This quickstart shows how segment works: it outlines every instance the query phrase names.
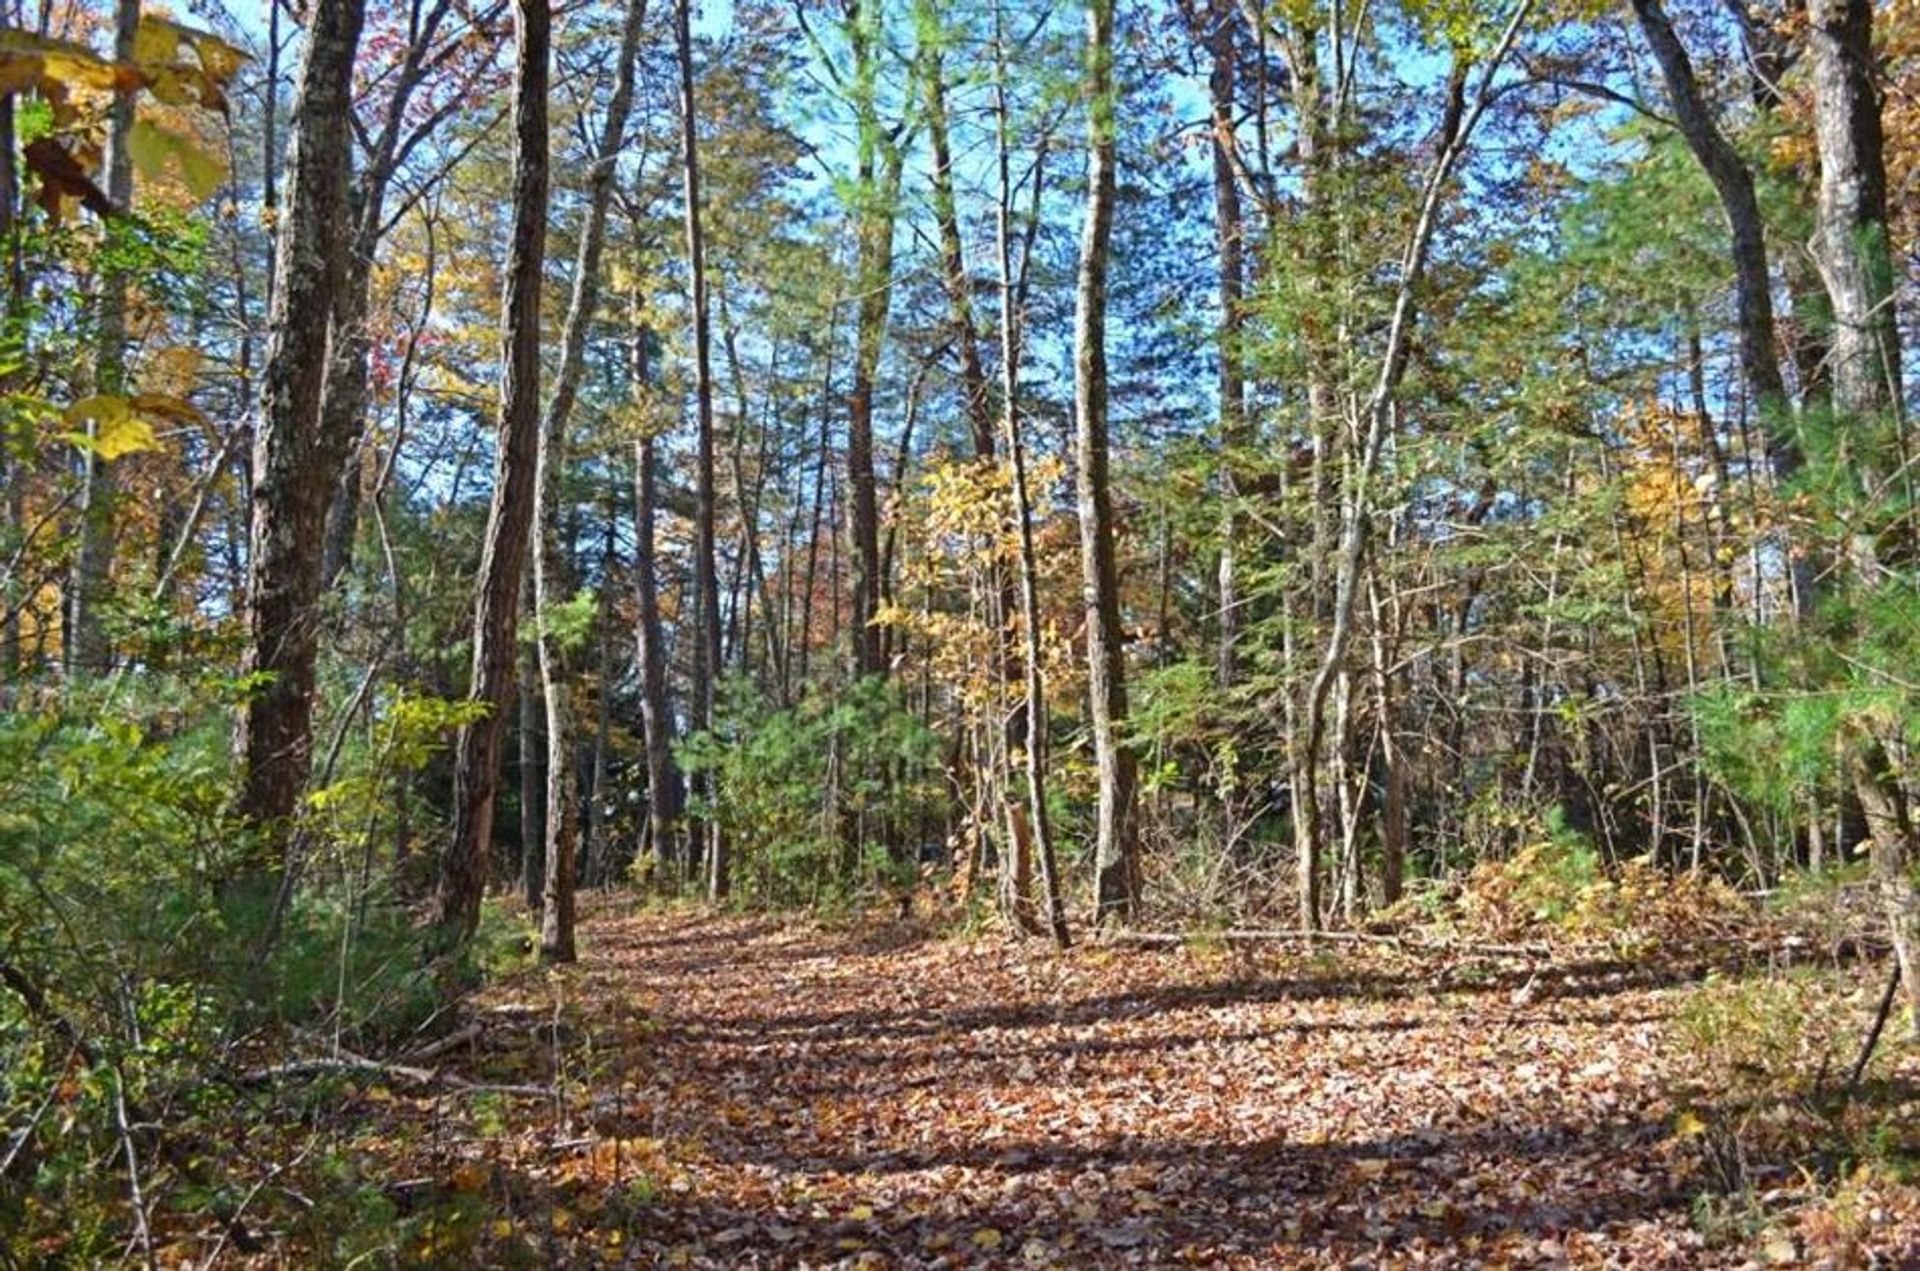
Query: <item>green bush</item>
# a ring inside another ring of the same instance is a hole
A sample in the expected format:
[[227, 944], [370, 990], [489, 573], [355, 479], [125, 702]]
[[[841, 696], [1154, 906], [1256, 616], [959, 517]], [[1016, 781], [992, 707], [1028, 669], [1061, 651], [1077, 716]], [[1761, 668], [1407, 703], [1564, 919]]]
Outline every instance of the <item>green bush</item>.
[[[58, 1262], [119, 1258], [130, 1226], [127, 1142], [134, 1139], [150, 1207], [227, 1203], [220, 1190], [191, 1175], [168, 1144], [228, 1137], [218, 1122], [237, 1113], [232, 1074], [310, 1033], [366, 1045], [407, 1036], [441, 1008], [444, 990], [426, 964], [413, 914], [386, 871], [361, 869], [372, 850], [359, 816], [336, 816], [363, 781], [358, 764], [302, 822], [302, 882], [267, 943], [270, 898], [235, 883], [254, 856], [248, 834], [227, 813], [233, 802], [230, 723], [241, 685], [176, 681], [154, 674], [142, 677], [139, 693], [110, 683], [0, 714], [0, 1165], [0, 1229]], [[365, 765], [375, 774], [419, 762], [416, 728], [395, 726]]]
[[716, 819], [733, 847], [736, 887], [742, 898], [778, 905], [827, 905], [849, 902], [900, 884], [912, 869], [911, 847], [931, 833], [945, 809], [938, 739], [902, 705], [886, 682], [875, 679], [858, 682], [836, 697], [810, 696], [786, 710], [768, 704], [742, 683], [727, 686], [717, 728], [685, 740], [678, 753], [685, 772], [710, 789], [689, 802], [692, 816]]

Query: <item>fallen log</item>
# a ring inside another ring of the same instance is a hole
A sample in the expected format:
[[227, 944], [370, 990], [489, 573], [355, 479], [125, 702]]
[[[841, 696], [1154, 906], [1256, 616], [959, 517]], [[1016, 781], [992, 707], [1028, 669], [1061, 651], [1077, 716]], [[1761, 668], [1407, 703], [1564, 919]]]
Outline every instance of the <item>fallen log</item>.
[[400, 1063], [383, 1062], [342, 1050], [333, 1055], [292, 1060], [247, 1071], [237, 1078], [238, 1084], [245, 1086], [269, 1085], [281, 1081], [328, 1075], [359, 1073], [375, 1075], [395, 1082], [427, 1087], [440, 1086], [468, 1093], [487, 1093], [552, 1099], [555, 1089], [545, 1086], [473, 1082], [452, 1072]]
[[1347, 931], [1311, 931], [1303, 929], [1248, 929], [1234, 928], [1220, 931], [1172, 932], [1148, 932], [1122, 931], [1109, 933], [1103, 938], [1107, 943], [1130, 944], [1156, 947], [1215, 941], [1232, 944], [1283, 943], [1332, 943], [1365, 944], [1412, 950], [1529, 958], [1551, 958], [1555, 952], [1551, 946], [1543, 944], [1506, 944], [1463, 941], [1441, 941], [1405, 935]]

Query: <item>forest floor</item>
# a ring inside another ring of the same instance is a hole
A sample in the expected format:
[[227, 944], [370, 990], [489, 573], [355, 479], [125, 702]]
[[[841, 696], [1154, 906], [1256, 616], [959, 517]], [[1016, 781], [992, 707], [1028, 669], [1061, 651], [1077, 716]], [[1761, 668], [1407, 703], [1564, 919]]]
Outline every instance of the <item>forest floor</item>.
[[[400, 1199], [389, 1233], [401, 1261], [641, 1266], [1614, 1265], [1920, 1265], [1920, 1194], [1883, 1170], [1769, 1171], [1729, 1130], [1793, 1116], [1789, 1105], [1732, 1112], [1681, 1097], [1703, 1060], [1675, 1025], [1704, 967], [1598, 961], [1550, 964], [1366, 949], [1081, 946], [1063, 956], [1040, 944], [926, 938], [906, 925], [842, 934], [809, 922], [636, 910], [629, 899], [590, 906], [577, 967], [510, 976], [478, 1002], [474, 1050], [442, 1062], [500, 1090], [355, 1087], [354, 1171]], [[1880, 971], [1862, 967], [1828, 987], [1872, 1015]], [[1902, 1074], [1920, 1072], [1911, 1044], [1890, 1042]], [[548, 1101], [504, 1088], [531, 1080], [555, 1089]], [[1900, 1080], [1879, 1097], [1912, 1100], [1913, 1083]], [[1858, 1046], [1853, 1014], [1845, 1014], [1843, 1047]]]

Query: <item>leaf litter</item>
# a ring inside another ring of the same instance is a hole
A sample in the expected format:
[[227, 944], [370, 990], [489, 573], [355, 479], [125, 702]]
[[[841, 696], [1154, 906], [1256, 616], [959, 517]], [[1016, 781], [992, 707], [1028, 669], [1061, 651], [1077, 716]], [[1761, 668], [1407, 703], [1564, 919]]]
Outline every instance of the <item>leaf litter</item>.
[[1920, 1205], [1911, 1186], [1870, 1178], [1833, 1204], [1783, 1189], [1734, 1230], [1701, 1222], [1702, 1199], [1723, 1188], [1699, 1111], [1674, 1098], [1696, 1061], [1667, 1025], [1701, 968], [1642, 964], [1491, 962], [1475, 967], [1391, 947], [1324, 952], [1086, 945], [1062, 956], [1034, 945], [924, 938], [906, 927], [854, 935], [807, 922], [599, 906], [589, 912], [580, 965], [497, 984], [478, 1006], [482, 1018], [543, 1024], [485, 1030], [468, 1060], [475, 1080], [551, 1083], [555, 1097], [488, 1104], [439, 1097], [401, 1097], [364, 1101], [387, 1131], [370, 1139], [370, 1169], [472, 1195], [488, 1212], [469, 1256], [488, 1265], [820, 1266], [1609, 1266], [1920, 1265]]

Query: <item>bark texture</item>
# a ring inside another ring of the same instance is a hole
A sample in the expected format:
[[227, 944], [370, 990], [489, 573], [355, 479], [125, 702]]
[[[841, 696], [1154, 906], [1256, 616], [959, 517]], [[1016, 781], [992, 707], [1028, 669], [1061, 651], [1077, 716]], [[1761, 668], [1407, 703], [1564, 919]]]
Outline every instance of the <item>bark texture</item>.
[[486, 884], [505, 713], [513, 699], [519, 598], [536, 495], [540, 415], [540, 291], [548, 210], [548, 100], [551, 18], [548, 0], [515, 0], [516, 50], [514, 89], [513, 222], [502, 308], [501, 399], [492, 496], [478, 580], [469, 699], [486, 708], [483, 718], [460, 729], [455, 744], [455, 801], [453, 833], [441, 857], [434, 920], [448, 943], [463, 943], [474, 933]]
[[1096, 922], [1131, 920], [1139, 898], [1136, 788], [1138, 763], [1121, 738], [1128, 710], [1114, 517], [1109, 470], [1108, 374], [1106, 351], [1107, 278], [1115, 193], [1115, 141], [1112, 0], [1089, 0], [1087, 7], [1087, 62], [1084, 92], [1089, 114], [1087, 189], [1076, 289], [1075, 366], [1076, 481], [1081, 538], [1091, 721], [1099, 789], [1095, 854]]
[[[1821, 170], [1815, 255], [1832, 305], [1831, 376], [1835, 423], [1850, 439], [1841, 452], [1853, 456], [1859, 493], [1847, 553], [1855, 586], [1870, 590], [1888, 579], [1872, 510], [1897, 497], [1892, 484], [1901, 477], [1902, 377], [1888, 228], [1886, 170], [1881, 106], [1873, 75], [1871, 0], [1813, 0], [1809, 7], [1809, 50], [1814, 89], [1815, 127]], [[1911, 1026], [1920, 1033], [1920, 899], [1911, 873], [1916, 846], [1908, 742], [1898, 720], [1865, 719], [1863, 745], [1857, 745], [1851, 768], [1852, 786], [1867, 821], [1874, 874], [1906, 991]]]
[[310, 772], [312, 707], [321, 539], [326, 511], [345, 453], [345, 439], [319, 428], [333, 307], [345, 278], [352, 71], [363, 20], [363, 0], [319, 0], [311, 10], [305, 53], [299, 70], [278, 233], [267, 350], [252, 457], [245, 673], [258, 678], [241, 712], [236, 744], [243, 770], [239, 812], [264, 832], [265, 868], [284, 869], [289, 820]]
[[[73, 567], [67, 621], [67, 662], [69, 675], [92, 675], [107, 671], [112, 652], [97, 609], [109, 590], [116, 538], [115, 502], [118, 487], [112, 460], [89, 449], [82, 455], [82, 482], [79, 499], [80, 531]], [[125, 270], [109, 268], [102, 271], [95, 384], [96, 393], [119, 396], [129, 391], [127, 368], [129, 282]], [[135, 89], [119, 84], [109, 107], [105, 193], [117, 216], [131, 213], [135, 172], [128, 143], [135, 119]], [[133, 61], [141, 13], [141, 0], [116, 0], [114, 58], [122, 64]], [[97, 420], [87, 421], [88, 437], [97, 438]]]
[[[691, 281], [697, 431], [694, 584], [697, 621], [693, 662], [693, 728], [698, 731], [712, 728], [715, 717], [715, 685], [722, 666], [721, 628], [716, 552], [717, 500], [710, 323], [690, 22], [690, 0], [677, 0], [676, 35], [680, 81], [682, 160], [686, 244]], [[716, 821], [705, 827], [707, 883], [710, 898], [723, 900], [730, 890], [730, 867], [725, 840]]]
[[617, 161], [623, 143], [633, 97], [635, 59], [647, 0], [628, 0], [613, 82], [589, 176], [588, 200], [580, 236], [553, 391], [541, 425], [535, 519], [540, 531], [534, 572], [538, 659], [546, 708], [547, 744], [541, 957], [547, 962], [570, 962], [576, 959], [575, 899], [580, 823], [569, 657], [549, 622], [556, 607], [567, 599], [563, 592], [570, 573], [559, 518], [571, 420], [581, 377], [588, 332], [597, 311], [600, 292], [600, 262]]

